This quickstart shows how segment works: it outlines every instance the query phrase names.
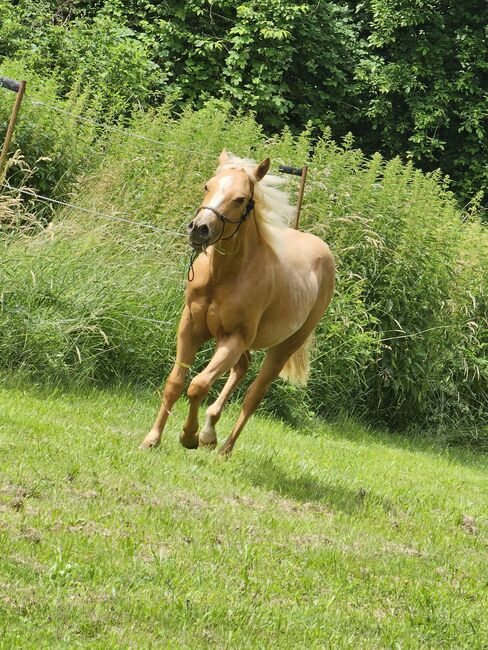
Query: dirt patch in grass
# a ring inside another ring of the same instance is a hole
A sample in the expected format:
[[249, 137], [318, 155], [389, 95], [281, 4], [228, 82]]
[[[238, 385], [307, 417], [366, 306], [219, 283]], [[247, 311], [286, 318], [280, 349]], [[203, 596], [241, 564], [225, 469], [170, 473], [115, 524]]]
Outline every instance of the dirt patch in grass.
[[330, 538], [322, 534], [307, 534], [305, 535], [294, 535], [290, 537], [290, 543], [300, 548], [312, 549], [313, 548], [320, 548], [330, 546], [337, 546], [337, 543]]
[[305, 512], [317, 513], [329, 517], [333, 517], [333, 512], [325, 505], [320, 503], [304, 501], [305, 502], [298, 502], [284, 498], [276, 498], [276, 503], [282, 512], [301, 514]]
[[471, 516], [467, 515], [463, 515], [462, 521], [461, 525], [465, 531], [472, 535], [476, 535], [478, 533], [478, 529], [476, 525], [475, 518]]
[[263, 511], [265, 509], [265, 505], [256, 501], [252, 498], [246, 495], [233, 494], [235, 495], [225, 496], [222, 498], [223, 503], [233, 506], [249, 508], [259, 511]]
[[381, 552], [384, 553], [398, 555], [403, 555], [422, 558], [426, 559], [429, 557], [428, 554], [410, 546], [396, 543], [387, 543], [381, 548]]

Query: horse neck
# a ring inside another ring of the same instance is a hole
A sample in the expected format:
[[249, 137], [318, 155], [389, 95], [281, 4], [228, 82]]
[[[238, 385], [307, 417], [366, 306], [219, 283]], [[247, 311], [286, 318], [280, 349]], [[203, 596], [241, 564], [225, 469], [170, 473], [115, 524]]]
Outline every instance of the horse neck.
[[225, 230], [224, 236], [230, 238], [221, 240], [213, 246], [211, 261], [212, 275], [217, 281], [221, 275], [226, 278], [238, 274], [241, 269], [249, 260], [251, 256], [255, 256], [263, 246], [263, 241], [258, 229], [255, 212], [254, 210], [233, 236], [229, 236], [235, 226], [228, 224]]

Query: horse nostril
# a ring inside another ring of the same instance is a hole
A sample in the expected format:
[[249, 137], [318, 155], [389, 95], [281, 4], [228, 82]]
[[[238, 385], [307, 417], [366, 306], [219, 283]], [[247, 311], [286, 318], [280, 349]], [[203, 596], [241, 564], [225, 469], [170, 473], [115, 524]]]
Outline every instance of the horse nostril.
[[202, 238], [208, 238], [209, 234], [209, 227], [206, 225], [202, 225], [198, 228], [199, 234]]
[[188, 225], [188, 230], [192, 230], [194, 226], [194, 221], [191, 221]]

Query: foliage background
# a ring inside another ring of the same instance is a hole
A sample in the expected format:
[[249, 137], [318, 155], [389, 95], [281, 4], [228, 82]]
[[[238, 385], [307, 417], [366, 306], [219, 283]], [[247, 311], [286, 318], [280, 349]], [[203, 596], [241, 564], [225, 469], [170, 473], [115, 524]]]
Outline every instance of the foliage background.
[[136, 107], [156, 106], [171, 95], [176, 109], [188, 104], [200, 109], [209, 98], [223, 98], [237, 108], [255, 111], [259, 123], [268, 133], [288, 126], [298, 133], [308, 122], [319, 130], [326, 124], [339, 139], [352, 130], [358, 145], [366, 151], [410, 159], [428, 172], [439, 167], [452, 178], [452, 187], [463, 205], [473, 200], [479, 203], [488, 181], [488, 138], [486, 127], [488, 113], [487, 46], [488, 5], [484, 1], [390, 0], [289, 2], [284, 0], [240, 3], [230, 0], [193, 0], [189, 2], [138, 0], [63, 0], [19, 0], [0, 0], [0, 59], [24, 59], [30, 71], [57, 78], [62, 97], [74, 86], [97, 96], [103, 107], [103, 120], [130, 113]]
[[[392, 84], [401, 78], [385, 64], [387, 49], [399, 46], [398, 30], [414, 39], [419, 22], [405, 7], [405, 20], [386, 22], [402, 8], [395, 4], [350, 7], [342, 4], [287, 5], [277, 2], [265, 6], [214, 3], [209, 21], [209, 4], [39, 3], [0, 1], [2, 73], [16, 78], [29, 77], [29, 89], [14, 137], [19, 153], [11, 161], [7, 178], [14, 188], [26, 184], [42, 194], [159, 227], [161, 231], [108, 221], [70, 208], [56, 209], [13, 191], [4, 192], [0, 204], [0, 367], [36, 380], [71, 384], [127, 382], [157, 386], [170, 367], [187, 263], [186, 241], [179, 236], [224, 145], [242, 156], [271, 157], [274, 165], [310, 163], [302, 226], [329, 241], [338, 265], [337, 291], [330, 311], [319, 328], [311, 382], [306, 392], [277, 382], [264, 407], [283, 417], [302, 420], [312, 414], [331, 416], [345, 412], [394, 429], [413, 429], [480, 446], [487, 445], [488, 405], [488, 240], [480, 215], [482, 175], [471, 176], [479, 185], [468, 188], [461, 173], [453, 189], [441, 171], [422, 172], [413, 161], [415, 127], [408, 120], [423, 107], [429, 113], [426, 89], [411, 86], [418, 104], [398, 100], [407, 121], [399, 131], [399, 120], [377, 121], [391, 90], [372, 90], [387, 68]], [[375, 61], [375, 75], [365, 73], [372, 60], [373, 23], [382, 29], [384, 63]], [[0, 124], [6, 124], [13, 96], [3, 91], [0, 95]], [[371, 148], [394, 152], [400, 139], [412, 154], [390, 158]], [[458, 206], [463, 190], [473, 198], [462, 211]], [[437, 6], [419, 4], [415, 7], [434, 16]], [[470, 165], [482, 164], [482, 155], [466, 155]], [[485, 136], [481, 129], [473, 137], [482, 149]], [[456, 156], [468, 141], [460, 132]], [[207, 347], [198, 359], [203, 365], [209, 354]], [[482, 95], [465, 91], [474, 103]], [[398, 50], [411, 57], [413, 50], [406, 46]], [[88, 121], [80, 121], [65, 112], [83, 115]], [[128, 132], [142, 134], [146, 140], [129, 137]], [[225, 31], [220, 48], [217, 27]], [[441, 67], [451, 74], [457, 63]], [[473, 85], [482, 79], [473, 72]]]

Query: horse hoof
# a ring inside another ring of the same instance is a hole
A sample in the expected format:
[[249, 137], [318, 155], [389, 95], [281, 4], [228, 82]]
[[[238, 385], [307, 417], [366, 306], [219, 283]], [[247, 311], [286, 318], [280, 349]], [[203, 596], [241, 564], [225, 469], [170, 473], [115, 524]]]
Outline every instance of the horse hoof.
[[188, 449], [197, 449], [199, 446], [199, 440], [197, 435], [187, 435], [184, 434], [180, 435], [180, 441], [181, 445]]
[[219, 450], [218, 455], [220, 458], [224, 459], [229, 458], [232, 452], [232, 446], [224, 444]]
[[199, 446], [208, 449], [214, 449], [217, 445], [217, 438], [215, 428], [212, 426], [208, 426], [206, 422], [200, 431], [199, 436]]
[[150, 432], [143, 441], [138, 448], [145, 450], [154, 448], [159, 446], [161, 437], [158, 433]]
[[200, 438], [199, 441], [199, 447], [209, 450], [213, 450], [216, 448], [217, 444], [217, 440], [205, 441]]

